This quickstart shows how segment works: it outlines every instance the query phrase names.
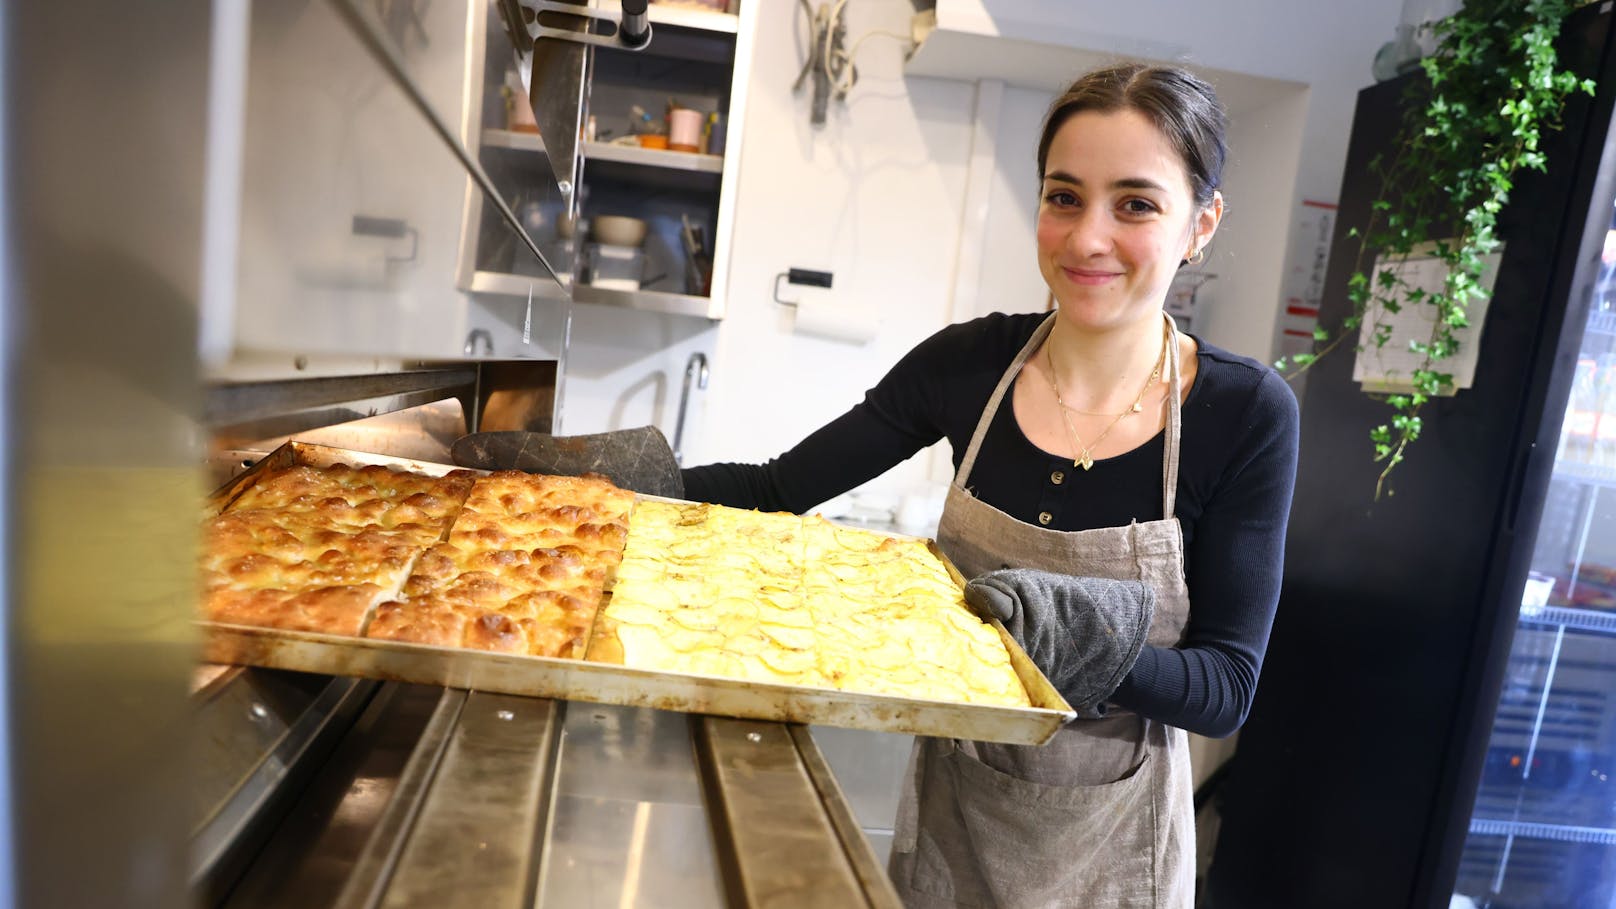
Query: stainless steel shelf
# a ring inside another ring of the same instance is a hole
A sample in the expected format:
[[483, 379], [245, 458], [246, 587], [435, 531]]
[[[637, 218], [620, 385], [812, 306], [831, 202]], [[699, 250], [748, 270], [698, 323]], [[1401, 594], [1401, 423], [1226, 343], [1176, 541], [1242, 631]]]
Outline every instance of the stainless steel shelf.
[[1592, 484], [1616, 488], [1616, 468], [1606, 467], [1567, 460], [1560, 460], [1554, 464], [1554, 476], [1565, 477]]
[[580, 284], [574, 286], [574, 299], [579, 302], [696, 317], [708, 318], [712, 301], [706, 297], [648, 290], [628, 291], [599, 288]]
[[[689, 153], [602, 142], [585, 142], [583, 146], [584, 161], [603, 161], [642, 167], [720, 175], [723, 169], [724, 156]], [[485, 129], [482, 134], [484, 146], [521, 151], [542, 152], [544, 148], [543, 140], [536, 134], [496, 129]]]
[[536, 300], [541, 299], [563, 301], [567, 298], [558, 286], [541, 277], [485, 271], [475, 271], [472, 276], [471, 282], [465, 289], [469, 292], [521, 297], [525, 298], [532, 292]]
[[714, 174], [722, 174], [724, 156], [645, 148], [601, 142], [587, 142], [583, 145], [586, 165], [592, 161], [607, 161], [644, 167], [651, 167]]
[[[711, 300], [706, 297], [650, 290], [626, 291], [573, 284], [573, 298], [576, 302], [693, 317], [710, 318]], [[469, 288], [470, 292], [526, 297], [530, 287], [536, 287], [541, 279], [483, 271], [474, 272]]]
[[1616, 633], [1616, 613], [1600, 610], [1583, 609], [1570, 607], [1538, 606], [1527, 606], [1523, 605], [1519, 613], [1521, 622], [1529, 622], [1564, 626], [1571, 629]]
[[732, 34], [739, 33], [739, 16], [732, 14], [653, 2], [648, 7], [649, 18], [653, 25], [665, 25]]
[[544, 151], [544, 144], [540, 134], [490, 128], [482, 131], [482, 144], [486, 147], [495, 147], [523, 151], [540, 152]]
[[[662, 149], [643, 149], [637, 146], [618, 146], [609, 142], [583, 142], [583, 161], [588, 162], [611, 162], [640, 167], [650, 167], [721, 175], [724, 171], [724, 155], [700, 155], [689, 152], [672, 152]], [[513, 133], [507, 129], [483, 129], [483, 146], [493, 149], [510, 149], [519, 152], [543, 152], [546, 143], [535, 133]]]
[[1610, 335], [1616, 335], [1616, 311], [1594, 313], [1590, 315], [1587, 327], [1587, 332]]
[[1608, 845], [1616, 845], [1616, 829], [1610, 828], [1535, 823], [1477, 818], [1472, 818], [1469, 829], [1470, 835], [1489, 836], [1509, 836], [1519, 838]]

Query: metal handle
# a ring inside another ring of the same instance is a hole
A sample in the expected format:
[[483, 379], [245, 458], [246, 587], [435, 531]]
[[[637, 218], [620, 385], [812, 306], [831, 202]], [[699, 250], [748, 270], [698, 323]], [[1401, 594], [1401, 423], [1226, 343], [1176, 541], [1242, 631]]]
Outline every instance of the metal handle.
[[[562, 0], [518, 0], [519, 6], [531, 12], [534, 19], [524, 27], [532, 39], [547, 38], [576, 43], [638, 51], [644, 49], [650, 42], [652, 35], [646, 0], [626, 0], [616, 21], [611, 11], [595, 9]], [[549, 24], [541, 17], [546, 13], [567, 17], [574, 24], [570, 27]], [[596, 22], [611, 28], [603, 34], [595, 32]]]
[[385, 260], [390, 264], [399, 264], [414, 261], [418, 253], [419, 238], [417, 230], [401, 219], [370, 216], [354, 214], [352, 224], [352, 231], [355, 235], [388, 238], [410, 238], [411, 246], [408, 255], [402, 256], [386, 255]]
[[673, 443], [674, 456], [676, 463], [682, 465], [682, 439], [692, 383], [694, 382], [699, 389], [705, 389], [708, 383], [709, 375], [708, 359], [703, 352], [696, 352], [691, 355], [686, 365], [677, 415]]
[[641, 48], [650, 41], [651, 31], [648, 10], [648, 0], [623, 0], [619, 36], [620, 40], [624, 46], [633, 49]]

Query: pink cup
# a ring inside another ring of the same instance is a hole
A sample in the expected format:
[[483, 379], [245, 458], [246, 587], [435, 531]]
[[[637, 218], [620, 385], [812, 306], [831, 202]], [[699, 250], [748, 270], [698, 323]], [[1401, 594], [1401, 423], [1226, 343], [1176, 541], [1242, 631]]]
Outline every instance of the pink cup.
[[695, 152], [699, 147], [702, 126], [705, 116], [701, 111], [679, 108], [669, 112], [669, 148], [680, 151]]

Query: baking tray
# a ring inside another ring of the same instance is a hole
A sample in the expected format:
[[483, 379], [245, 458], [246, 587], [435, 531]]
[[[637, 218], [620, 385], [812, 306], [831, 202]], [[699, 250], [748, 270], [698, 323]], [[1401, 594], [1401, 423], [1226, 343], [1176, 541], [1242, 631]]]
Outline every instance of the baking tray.
[[[990, 620], [1010, 654], [1012, 665], [1027, 691], [1033, 707], [991, 706], [638, 669], [611, 663], [527, 656], [203, 621], [203, 656], [206, 661], [453, 687], [519, 695], [652, 708], [682, 712], [1019, 744], [1043, 744], [1075, 714], [997, 620]], [[296, 443], [282, 446], [215, 492], [208, 508], [221, 511], [267, 470], [297, 464], [384, 464], [438, 476], [459, 468], [450, 466]], [[951, 563], [942, 560], [958, 584], [965, 582]]]

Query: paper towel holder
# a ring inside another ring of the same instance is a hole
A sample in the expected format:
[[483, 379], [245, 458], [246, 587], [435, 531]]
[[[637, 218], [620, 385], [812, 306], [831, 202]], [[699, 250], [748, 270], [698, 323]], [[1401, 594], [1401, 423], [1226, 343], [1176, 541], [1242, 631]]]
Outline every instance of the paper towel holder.
[[832, 287], [833, 273], [826, 271], [819, 271], [796, 268], [790, 268], [787, 272], [779, 273], [775, 278], [773, 298], [775, 302], [788, 306], [796, 307], [800, 301], [782, 299], [780, 295], [780, 287], [782, 279], [793, 285], [818, 287], [828, 289]]

